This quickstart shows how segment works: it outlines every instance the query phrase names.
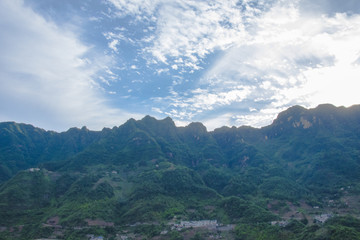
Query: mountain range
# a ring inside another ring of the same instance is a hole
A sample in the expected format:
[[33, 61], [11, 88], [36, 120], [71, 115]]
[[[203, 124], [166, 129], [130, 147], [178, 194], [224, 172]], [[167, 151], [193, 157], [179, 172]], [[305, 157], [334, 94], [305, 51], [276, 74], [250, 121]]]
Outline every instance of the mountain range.
[[[31, 125], [12, 122], [0, 122], [0, 239], [34, 239], [41, 238], [64, 239], [90, 239], [100, 235], [110, 239], [208, 239], [212, 236], [230, 239], [360, 239], [360, 128], [360, 104], [347, 108], [324, 104], [312, 109], [294, 106], [279, 114], [270, 126], [259, 128], [245, 126], [237, 127], [222, 127], [209, 132], [202, 123], [192, 123], [185, 127], [177, 127], [170, 117], [160, 120], [147, 116], [140, 120], [131, 119], [119, 127], [105, 128], [101, 131], [92, 131], [85, 128], [72, 128], [65, 132], [46, 131]], [[214, 222], [206, 220], [216, 221], [216, 231], [210, 227]], [[182, 231], [175, 227], [182, 223]], [[194, 224], [187, 228], [186, 222]]]

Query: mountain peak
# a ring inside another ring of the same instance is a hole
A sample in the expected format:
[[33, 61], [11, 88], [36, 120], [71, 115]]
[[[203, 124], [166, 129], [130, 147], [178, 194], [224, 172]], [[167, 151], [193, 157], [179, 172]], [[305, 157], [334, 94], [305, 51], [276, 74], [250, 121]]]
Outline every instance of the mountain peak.
[[154, 127], [160, 125], [163, 127], [167, 126], [168, 127], [176, 127], [174, 121], [169, 117], [167, 117], [163, 119], [159, 120], [154, 117], [150, 116], [151, 115], [146, 115], [145, 117], [138, 121], [138, 122], [143, 124], [147, 126], [148, 127]]
[[194, 122], [190, 123], [187, 127], [186, 125], [186, 128], [192, 131], [200, 133], [204, 133], [208, 131], [207, 130], [205, 126], [200, 122]]
[[283, 120], [285, 118], [297, 116], [301, 115], [303, 112], [307, 111], [307, 109], [299, 105], [294, 105], [296, 106], [293, 106], [284, 111], [279, 113], [277, 117], [274, 121], [274, 122], [276, 121]]
[[[21, 232], [0, 231], [0, 238], [14, 235], [14, 239], [21, 235], [26, 239], [52, 236], [56, 233], [79, 225], [87, 231], [76, 231], [76, 238], [81, 233], [100, 232], [85, 222], [89, 219], [107, 227], [109, 234], [125, 234], [124, 229], [131, 234], [158, 228], [158, 239], [170, 239], [170, 235], [160, 236], [160, 229], [170, 227], [166, 223], [175, 219], [214, 218], [234, 224], [247, 224], [268, 223], [272, 220], [293, 216], [289, 221], [314, 218], [314, 211], [321, 213], [335, 212], [344, 197], [355, 200], [359, 198], [360, 167], [359, 154], [360, 128], [360, 108], [339, 108], [329, 105], [323, 105], [313, 109], [306, 109], [300, 106], [295, 106], [281, 113], [273, 125], [258, 129], [247, 127], [223, 127], [208, 133], [203, 123], [194, 122], [185, 127], [176, 127], [170, 117], [160, 120], [147, 116], [140, 120], [131, 119], [121, 126], [103, 130], [103, 132], [87, 131], [86, 127], [69, 129], [69, 133], [51, 133], [32, 130], [21, 124], [8, 124], [13, 128], [6, 128], [6, 124], [0, 124], [0, 211], [4, 217], [0, 219], [0, 225], [8, 227], [26, 225], [32, 228], [23, 228]], [[340, 210], [347, 214], [357, 214], [358, 208], [355, 201], [348, 201], [349, 205]], [[292, 207], [300, 202], [304, 206], [302, 214], [294, 214]], [[309, 228], [298, 221], [296, 231], [301, 227], [308, 233]], [[128, 226], [136, 221], [140, 224], [138, 229]], [[281, 229], [268, 226], [271, 231]], [[62, 224], [68, 228], [56, 227]], [[226, 231], [226, 237], [233, 233]], [[330, 198], [335, 204], [329, 205]], [[45, 222], [49, 227], [44, 231]], [[289, 234], [290, 228], [283, 230]]]
[[149, 115], [147, 115], [140, 120], [142, 121], [157, 121], [157, 119]]
[[321, 109], [334, 110], [338, 108], [332, 104], [320, 104], [314, 109], [319, 110]]
[[158, 123], [167, 124], [175, 126], [175, 124], [173, 120], [171, 119], [173, 118], [168, 117], [159, 120], [154, 117], [150, 116], [151, 115], [147, 115], [138, 122], [142, 122], [148, 124], [153, 124]]

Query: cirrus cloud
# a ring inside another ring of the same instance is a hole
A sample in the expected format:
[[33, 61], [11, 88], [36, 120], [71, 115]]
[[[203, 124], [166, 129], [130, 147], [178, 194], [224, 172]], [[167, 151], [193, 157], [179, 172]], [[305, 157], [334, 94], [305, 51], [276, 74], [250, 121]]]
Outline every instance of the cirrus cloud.
[[246, 25], [249, 19], [261, 13], [261, 9], [266, 8], [273, 1], [249, 0], [240, 2], [231, 0], [227, 1], [215, 0], [208, 1], [182, 0], [169, 1], [163, 0], [149, 1], [151, 0], [137, 0], [133, 1], [119, 0], [109, 0], [120, 12], [121, 16], [126, 15], [133, 15], [144, 18], [144, 15], [148, 21], [155, 23], [156, 29], [153, 36], [147, 37], [144, 41], [151, 43], [143, 49], [144, 54], [149, 53], [152, 57], [149, 61], [156, 64], [161, 63], [172, 65], [175, 63], [183, 69], [198, 70], [201, 68], [202, 60], [207, 56], [217, 50], [224, 50], [229, 48], [240, 39], [246, 41], [247, 37]]

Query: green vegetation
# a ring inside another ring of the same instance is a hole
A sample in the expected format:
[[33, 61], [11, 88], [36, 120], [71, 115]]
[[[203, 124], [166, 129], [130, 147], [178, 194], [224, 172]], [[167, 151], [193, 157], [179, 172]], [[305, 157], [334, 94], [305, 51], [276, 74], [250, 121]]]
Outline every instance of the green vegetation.
[[138, 121], [131, 119], [121, 126], [96, 132], [85, 128], [79, 129], [74, 128], [62, 133], [41, 130], [30, 125], [0, 122], [0, 239], [24, 239], [47, 238], [59, 232], [64, 239], [81, 239], [90, 234], [112, 238], [118, 233], [140, 235], [147, 239], [207, 239], [210, 235], [195, 228], [175, 230], [169, 226], [185, 221], [217, 220], [219, 224], [236, 224], [235, 230], [214, 230], [213, 234], [238, 239], [360, 239], [360, 189], [359, 185], [360, 175], [360, 105], [349, 108], [338, 108], [328, 105], [322, 105], [317, 108], [308, 110], [295, 106], [280, 114], [272, 125], [259, 129], [248, 127], [233, 128], [224, 127], [210, 132], [200, 123], [193, 123], [186, 127], [176, 127], [172, 119], [157, 120], [148, 116]]

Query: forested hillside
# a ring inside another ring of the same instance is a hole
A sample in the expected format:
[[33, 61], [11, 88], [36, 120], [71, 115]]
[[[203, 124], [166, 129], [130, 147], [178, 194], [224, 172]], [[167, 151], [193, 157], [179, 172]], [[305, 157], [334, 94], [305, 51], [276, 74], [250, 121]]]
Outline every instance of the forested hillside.
[[210, 132], [200, 123], [192, 123], [185, 127], [177, 127], [169, 117], [159, 121], [149, 116], [138, 121], [131, 119], [121, 126], [92, 132], [85, 127], [79, 129], [73, 128], [61, 133], [43, 130], [29, 125], [10, 122], [0, 124], [0, 239], [34, 239], [41, 238], [68, 239], [88, 239], [93, 236], [103, 236], [110, 239], [211, 239], [218, 237], [229, 239], [360, 239], [360, 147], [360, 105], [348, 108], [322, 105], [312, 109], [295, 106], [279, 114], [272, 124], [264, 128], [240, 127], [223, 127]]

